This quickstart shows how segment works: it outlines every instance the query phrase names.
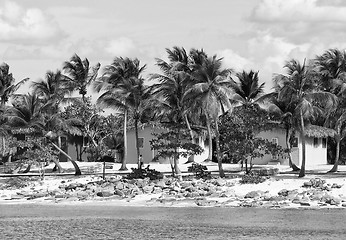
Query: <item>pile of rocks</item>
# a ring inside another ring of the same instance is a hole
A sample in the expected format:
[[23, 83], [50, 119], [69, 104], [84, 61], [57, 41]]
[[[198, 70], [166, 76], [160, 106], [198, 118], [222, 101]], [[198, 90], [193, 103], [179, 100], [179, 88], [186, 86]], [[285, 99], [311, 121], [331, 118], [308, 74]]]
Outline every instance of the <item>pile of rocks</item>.
[[145, 204], [150, 205], [168, 205], [191, 204], [199, 206], [262, 207], [274, 208], [293, 206], [341, 206], [346, 207], [346, 197], [340, 196], [335, 196], [330, 193], [332, 189], [343, 187], [337, 184], [328, 184], [323, 180], [314, 178], [303, 184], [302, 188], [290, 190], [283, 189], [274, 194], [269, 194], [269, 191], [251, 191], [243, 195], [237, 195], [233, 187], [239, 184], [239, 179], [226, 179], [218, 178], [206, 180], [200, 179], [195, 179], [180, 181], [174, 178], [166, 178], [159, 180], [139, 179], [127, 180], [129, 179], [110, 178], [105, 181], [98, 178], [90, 179], [90, 181], [82, 183], [74, 180], [61, 181], [57, 188], [42, 188], [40, 189], [33, 187], [18, 191], [7, 198], [9, 200], [24, 199], [31, 200], [35, 199], [48, 200], [55, 202], [68, 201], [109, 200], [124, 200], [128, 202], [135, 200], [138, 195], [147, 196]]

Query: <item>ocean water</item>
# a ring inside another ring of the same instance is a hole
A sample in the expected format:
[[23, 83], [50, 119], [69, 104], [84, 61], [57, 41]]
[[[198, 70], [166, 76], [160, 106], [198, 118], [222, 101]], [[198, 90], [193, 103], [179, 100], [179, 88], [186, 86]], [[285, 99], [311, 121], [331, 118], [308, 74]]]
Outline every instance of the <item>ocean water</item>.
[[215, 239], [310, 239], [318, 240], [323, 239], [346, 239], [346, 229], [345, 225], [346, 215], [346, 210], [340, 209], [321, 209], [317, 210], [307, 209], [268, 209], [246, 208], [203, 208], [199, 207], [183, 208], [161, 207], [134, 207], [87, 205], [63, 205], [5, 204], [0, 206], [0, 239], [127, 239], [200, 239], [204, 240]]

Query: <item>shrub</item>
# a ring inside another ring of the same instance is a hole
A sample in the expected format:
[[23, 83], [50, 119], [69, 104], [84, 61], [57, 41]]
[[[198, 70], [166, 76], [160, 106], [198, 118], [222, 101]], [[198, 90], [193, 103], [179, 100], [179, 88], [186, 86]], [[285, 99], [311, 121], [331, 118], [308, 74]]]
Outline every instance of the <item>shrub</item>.
[[141, 179], [148, 178], [151, 180], [161, 179], [163, 178], [163, 174], [161, 172], [157, 171], [154, 169], [149, 169], [150, 165], [149, 165], [145, 168], [141, 169], [135, 168], [131, 168], [132, 172], [127, 175], [126, 178], [129, 179]]
[[197, 163], [193, 163], [189, 168], [188, 166], [188, 172], [190, 172], [194, 173], [197, 178], [202, 178], [204, 179], [212, 177], [210, 171], [207, 171], [207, 167], [203, 165]]
[[251, 173], [243, 175], [241, 180], [240, 181], [241, 184], [256, 184], [261, 183], [268, 179], [268, 177], [261, 176], [258, 174], [250, 172]]

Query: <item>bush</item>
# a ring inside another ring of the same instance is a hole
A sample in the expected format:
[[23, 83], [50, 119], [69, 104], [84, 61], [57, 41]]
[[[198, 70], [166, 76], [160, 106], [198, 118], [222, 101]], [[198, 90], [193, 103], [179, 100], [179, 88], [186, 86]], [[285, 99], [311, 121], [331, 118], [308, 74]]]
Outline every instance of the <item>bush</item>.
[[150, 165], [149, 164], [146, 168], [142, 169], [135, 168], [131, 168], [132, 172], [127, 175], [126, 178], [129, 179], [141, 179], [148, 178], [151, 180], [161, 179], [163, 178], [163, 174], [161, 172], [157, 171], [154, 169], [149, 169]]
[[188, 166], [188, 172], [190, 172], [194, 173], [197, 178], [201, 178], [205, 179], [207, 178], [211, 178], [211, 174], [210, 171], [207, 171], [207, 167], [203, 165], [197, 163], [193, 163], [189, 168]]
[[259, 174], [253, 173], [251, 171], [251, 173], [243, 175], [241, 180], [240, 181], [241, 184], [256, 184], [261, 183], [267, 180], [268, 178], [269, 177], [260, 176]]

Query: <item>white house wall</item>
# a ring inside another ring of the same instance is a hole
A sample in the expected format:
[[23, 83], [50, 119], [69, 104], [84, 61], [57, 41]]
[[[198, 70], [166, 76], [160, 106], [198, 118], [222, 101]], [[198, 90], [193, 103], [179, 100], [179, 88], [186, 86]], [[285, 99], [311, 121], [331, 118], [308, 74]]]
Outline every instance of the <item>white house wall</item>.
[[[152, 150], [151, 149], [150, 141], [156, 137], [152, 135], [153, 132], [158, 133], [164, 131], [160, 129], [154, 129], [150, 127], [146, 127], [143, 129], [139, 129], [138, 138], [144, 138], [143, 148], [140, 148], [140, 154], [142, 154], [144, 164], [151, 163], [153, 159], [157, 152]], [[136, 143], [135, 130], [130, 130], [127, 134], [127, 163], [137, 163]], [[204, 141], [201, 137], [199, 140], [201, 146], [204, 150], [202, 154], [195, 156], [195, 162], [201, 162], [208, 158], [208, 146], [204, 146]], [[159, 159], [159, 162], [164, 164], [169, 163], [169, 159]], [[181, 157], [179, 160], [180, 163], [184, 163], [189, 159]]]

